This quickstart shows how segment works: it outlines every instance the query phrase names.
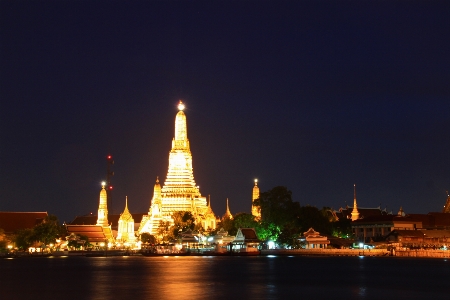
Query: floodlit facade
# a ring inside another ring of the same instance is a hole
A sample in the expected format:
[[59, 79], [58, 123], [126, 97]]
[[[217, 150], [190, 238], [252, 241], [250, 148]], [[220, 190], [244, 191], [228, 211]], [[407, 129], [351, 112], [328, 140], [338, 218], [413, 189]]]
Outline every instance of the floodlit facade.
[[143, 217], [139, 230], [139, 234], [146, 232], [157, 236], [160, 221], [173, 223], [172, 213], [176, 211], [188, 211], [192, 213], [196, 220], [196, 224], [201, 224], [205, 230], [216, 228], [216, 218], [206, 198], [201, 195], [199, 186], [196, 185], [193, 173], [192, 156], [189, 141], [187, 135], [187, 125], [186, 116], [184, 112], [185, 105], [180, 101], [178, 105], [178, 112], [175, 119], [175, 135], [172, 141], [172, 148], [169, 154], [169, 163], [167, 176], [163, 186], [161, 188], [158, 177], [154, 187], [154, 192], [148, 215]]

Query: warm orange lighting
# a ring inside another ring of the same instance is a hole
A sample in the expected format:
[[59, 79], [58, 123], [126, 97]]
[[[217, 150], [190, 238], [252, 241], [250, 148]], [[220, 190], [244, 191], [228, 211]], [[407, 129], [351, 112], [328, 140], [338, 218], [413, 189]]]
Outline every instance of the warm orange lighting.
[[172, 213], [175, 211], [190, 211], [199, 222], [201, 224], [211, 224], [210, 228], [215, 229], [215, 222], [216, 218], [213, 213], [207, 202], [206, 197], [201, 195], [199, 186], [195, 184], [192, 162], [192, 158], [187, 131], [187, 123], [186, 116], [184, 112], [185, 106], [181, 100], [178, 102], [178, 111], [175, 118], [175, 133], [172, 142], [172, 148], [169, 154], [169, 164], [165, 185], [161, 187], [158, 179], [155, 185], [154, 193], [149, 210], [149, 215], [144, 224], [139, 227], [139, 234], [145, 231], [157, 236], [157, 229], [161, 220], [168, 222], [173, 224]]
[[185, 109], [185, 105], [183, 104], [181, 100], [180, 100], [178, 105], [178, 109], [181, 111], [183, 111]]

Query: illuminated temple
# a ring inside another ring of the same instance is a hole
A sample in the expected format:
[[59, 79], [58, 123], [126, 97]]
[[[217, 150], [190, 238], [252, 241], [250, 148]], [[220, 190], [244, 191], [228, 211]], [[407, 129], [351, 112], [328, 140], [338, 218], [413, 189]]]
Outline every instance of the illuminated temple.
[[149, 210], [148, 215], [143, 216], [138, 233], [147, 232], [154, 235], [158, 235], [158, 229], [160, 225], [160, 221], [169, 222], [173, 225], [172, 213], [176, 211], [188, 211], [192, 213], [196, 220], [196, 224], [201, 224], [205, 230], [216, 228], [216, 217], [211, 209], [209, 201], [205, 197], [201, 195], [199, 188], [196, 184], [194, 179], [192, 163], [192, 156], [187, 135], [187, 127], [186, 116], [184, 112], [184, 104], [180, 101], [178, 105], [178, 112], [175, 119], [175, 135], [172, 141], [172, 148], [169, 154], [169, 164], [167, 176], [162, 188], [157, 177], [154, 187], [154, 191]]

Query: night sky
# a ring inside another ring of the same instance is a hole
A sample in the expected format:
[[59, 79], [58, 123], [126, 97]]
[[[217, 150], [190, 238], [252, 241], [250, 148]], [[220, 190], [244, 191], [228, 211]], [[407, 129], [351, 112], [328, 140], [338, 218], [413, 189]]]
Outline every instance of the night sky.
[[434, 1], [355, 1], [232, 2], [224, 1], [187, 2], [118, 2], [62, 1], [46, 2], [0, 1], [0, 211], [46, 211], [69, 223], [78, 215], [97, 213], [100, 184], [106, 177], [106, 154], [114, 156], [113, 203], [110, 213], [122, 213], [127, 195], [130, 212], [148, 212], [156, 176], [165, 181], [179, 98], [184, 101], [196, 183], [204, 196], [211, 195], [211, 205], [217, 216], [224, 214], [228, 197], [231, 213], [250, 212], [253, 180], [258, 177], [261, 193], [281, 184], [292, 191], [293, 200], [320, 208], [327, 206], [337, 209], [353, 202], [353, 183], [356, 187], [359, 207], [381, 207], [397, 213], [401, 205], [406, 213], [425, 213], [442, 210], [450, 185], [450, 3]]

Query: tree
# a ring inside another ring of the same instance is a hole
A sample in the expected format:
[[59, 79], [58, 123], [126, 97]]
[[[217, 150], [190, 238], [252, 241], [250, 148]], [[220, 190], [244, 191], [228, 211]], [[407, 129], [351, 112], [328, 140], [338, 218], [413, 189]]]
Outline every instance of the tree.
[[232, 219], [228, 216], [227, 216], [221, 221], [220, 225], [224, 230], [228, 232], [229, 235], [234, 235], [237, 233], [237, 229], [236, 229], [234, 224], [234, 220]]
[[281, 228], [273, 223], [265, 222], [260, 222], [262, 223], [258, 225], [256, 229], [257, 234], [260, 240], [265, 241], [278, 241], [278, 238], [281, 232]]
[[174, 238], [170, 229], [171, 228], [170, 223], [171, 222], [167, 221], [160, 220], [159, 226], [157, 232], [159, 241], [168, 241], [172, 239]]
[[43, 243], [45, 245], [47, 245], [51, 243], [55, 243], [56, 239], [60, 236], [61, 230], [57, 217], [53, 215], [50, 215], [45, 218], [43, 222], [35, 226], [33, 230], [34, 230], [34, 235], [35, 241], [39, 241]]
[[74, 233], [71, 233], [69, 237], [67, 239], [68, 241], [67, 246], [70, 247], [77, 249], [78, 249], [83, 246], [86, 248], [93, 246], [89, 243], [89, 239], [88, 236], [82, 235], [78, 235]]
[[177, 212], [173, 212], [172, 217], [174, 221], [174, 226], [176, 229], [178, 233], [180, 229], [183, 232], [189, 229], [193, 230], [195, 226], [195, 219], [191, 212], [187, 211], [175, 211]]
[[140, 237], [141, 242], [145, 244], [156, 244], [156, 240], [155, 236], [154, 236], [149, 233], [145, 232], [141, 234]]
[[285, 187], [281, 186], [277, 186], [267, 192], [261, 193], [259, 199], [254, 200], [254, 205], [259, 206], [261, 214], [261, 221], [260, 226], [257, 227], [257, 232], [260, 239], [265, 241], [270, 240], [278, 242], [280, 244], [288, 243], [288, 245], [293, 244], [292, 240], [300, 234], [300, 227], [298, 222], [300, 210], [300, 203], [292, 201], [292, 192]]
[[259, 227], [259, 223], [255, 220], [255, 218], [252, 214], [244, 213], [237, 213], [234, 218], [233, 223], [233, 228], [229, 232], [230, 235], [236, 235], [238, 229], [241, 228], [254, 228], [256, 232]]
[[318, 208], [311, 206], [307, 205], [300, 208], [298, 218], [301, 230], [304, 232], [311, 228], [311, 227], [322, 234], [331, 234], [332, 230], [331, 229], [332, 227], [327, 216], [323, 213]]
[[332, 235], [336, 237], [347, 238], [352, 238], [353, 234], [351, 226], [351, 219], [343, 218], [342, 218], [337, 221], [331, 223], [332, 231]]
[[281, 186], [277, 186], [267, 192], [261, 193], [259, 199], [254, 200], [254, 205], [259, 206], [261, 213], [261, 222], [272, 223], [281, 228], [286, 222], [290, 222], [295, 219], [298, 213], [300, 207], [300, 203], [292, 201], [292, 192], [285, 187]]
[[18, 231], [14, 238], [15, 242], [17, 248], [21, 250], [26, 250], [32, 245], [35, 240], [34, 233], [33, 229], [29, 228], [25, 228]]

